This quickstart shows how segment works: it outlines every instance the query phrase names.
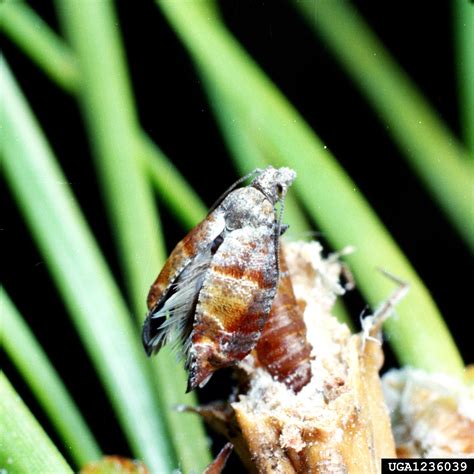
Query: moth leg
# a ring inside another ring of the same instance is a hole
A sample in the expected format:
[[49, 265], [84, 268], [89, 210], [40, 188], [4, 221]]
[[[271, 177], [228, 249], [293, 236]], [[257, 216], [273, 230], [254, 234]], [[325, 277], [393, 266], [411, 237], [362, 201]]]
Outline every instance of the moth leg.
[[340, 262], [341, 268], [341, 276], [343, 279], [343, 286], [344, 290], [348, 291], [352, 290], [356, 287], [355, 280], [355, 279], [351, 270], [349, 266], [344, 262]]
[[362, 330], [363, 334], [363, 349], [367, 340], [375, 341], [380, 344], [379, 335], [383, 324], [394, 311], [396, 306], [406, 295], [409, 289], [409, 284], [399, 278], [384, 270], [379, 268], [378, 270], [385, 276], [399, 285], [388, 298], [380, 305], [371, 316], [361, 319]]

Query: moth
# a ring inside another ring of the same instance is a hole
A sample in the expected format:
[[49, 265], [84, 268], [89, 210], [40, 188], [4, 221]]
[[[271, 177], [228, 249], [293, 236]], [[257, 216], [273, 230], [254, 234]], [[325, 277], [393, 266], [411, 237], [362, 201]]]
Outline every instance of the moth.
[[255, 354], [259, 364], [263, 366], [275, 379], [283, 383], [297, 394], [311, 379], [311, 372], [310, 357], [312, 348], [306, 337], [306, 327], [303, 316], [304, 307], [296, 300], [291, 279], [284, 254], [283, 248], [280, 248], [280, 277], [277, 291], [269, 316], [255, 349]]
[[[254, 170], [255, 177], [247, 187], [236, 188], [246, 177], [234, 184], [214, 205], [205, 219], [192, 230], [173, 250], [160, 273], [151, 287], [147, 301], [149, 311], [143, 327], [143, 344], [148, 355], [158, 352], [164, 344], [182, 345], [182, 351], [189, 375], [187, 391], [204, 386], [216, 370], [233, 365], [243, 358], [255, 347], [268, 316], [277, 290], [279, 275], [279, 235], [286, 229], [281, 223], [284, 197], [297, 174], [289, 168], [274, 168], [270, 166], [263, 170]], [[279, 217], [275, 207], [281, 201]]]

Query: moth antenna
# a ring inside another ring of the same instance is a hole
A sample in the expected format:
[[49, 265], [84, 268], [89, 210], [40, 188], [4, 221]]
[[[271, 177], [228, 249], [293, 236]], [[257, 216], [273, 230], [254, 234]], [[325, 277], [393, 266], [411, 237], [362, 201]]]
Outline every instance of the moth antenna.
[[262, 172], [263, 170], [259, 168], [258, 168], [239, 179], [235, 182], [217, 199], [208, 212], [208, 215], [213, 212], [230, 193], [239, 185], [246, 180], [253, 176]]
[[286, 195], [286, 193], [281, 195], [280, 202], [280, 207], [278, 219], [274, 239], [275, 237], [275, 246], [277, 254], [276, 255], [276, 268], [279, 275], [280, 265], [280, 261], [279, 240], [280, 236], [282, 233], [282, 222], [284, 210], [284, 202]]

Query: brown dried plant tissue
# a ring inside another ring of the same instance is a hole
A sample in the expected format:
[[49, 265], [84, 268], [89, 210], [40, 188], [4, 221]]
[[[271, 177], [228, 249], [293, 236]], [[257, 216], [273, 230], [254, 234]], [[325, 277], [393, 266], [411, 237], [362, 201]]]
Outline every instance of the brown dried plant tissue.
[[298, 305], [303, 308], [308, 341], [311, 345], [311, 380], [297, 393], [275, 379], [261, 366], [253, 352], [240, 362], [237, 369], [240, 381], [239, 391], [230, 402], [219, 402], [196, 409], [215, 430], [225, 435], [232, 443], [249, 472], [270, 474], [277, 473], [329, 473], [368, 474], [381, 472], [381, 458], [410, 457], [474, 457], [474, 385], [441, 375], [408, 368], [389, 371], [381, 380], [379, 374], [384, 358], [380, 336], [381, 325], [408, 287], [402, 284], [374, 315], [362, 320], [362, 333], [354, 334], [331, 314], [337, 296], [345, 292], [339, 283], [342, 266], [335, 257], [322, 258], [320, 243], [293, 242], [284, 244], [284, 251]]
[[312, 374], [311, 381], [296, 394], [257, 365], [252, 353], [239, 364], [245, 388], [231, 404], [219, 403], [199, 408], [199, 412], [213, 428], [227, 436], [250, 472], [270, 473], [375, 473], [380, 471], [380, 458], [396, 456], [389, 415], [383, 396], [379, 373], [383, 360], [382, 348], [376, 336], [380, 329], [376, 322], [364, 334], [352, 335], [346, 324], [342, 324], [330, 313], [337, 295], [344, 292], [339, 283], [341, 267], [336, 258], [322, 259], [320, 243], [287, 243], [284, 249], [297, 300], [305, 306], [304, 315], [307, 331], [307, 337], [313, 348], [311, 364]]

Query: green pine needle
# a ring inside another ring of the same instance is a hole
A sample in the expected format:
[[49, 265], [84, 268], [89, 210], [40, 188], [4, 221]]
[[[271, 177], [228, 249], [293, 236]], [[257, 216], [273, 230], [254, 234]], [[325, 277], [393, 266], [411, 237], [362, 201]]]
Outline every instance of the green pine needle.
[[99, 459], [102, 455], [101, 451], [81, 414], [56, 371], [26, 323], [4, 290], [0, 288], [0, 302], [2, 318], [1, 338], [5, 352], [29, 386], [35, 397], [48, 415], [52, 423], [63, 441], [65, 446], [79, 468], [88, 462]]
[[73, 474], [72, 470], [18, 395], [3, 372], [0, 373], [0, 471], [10, 474], [42, 474], [46, 473], [63, 474]]

